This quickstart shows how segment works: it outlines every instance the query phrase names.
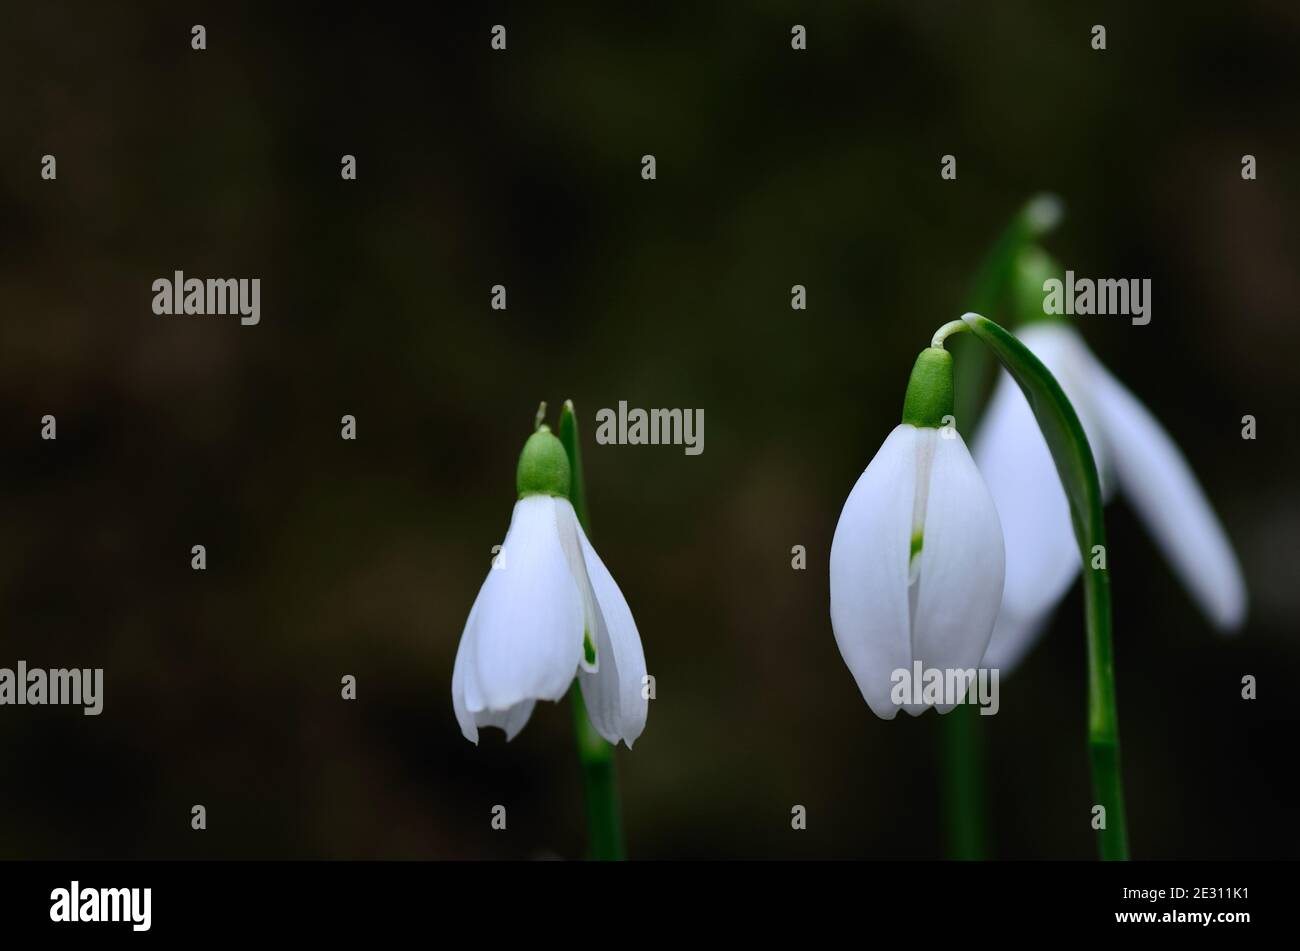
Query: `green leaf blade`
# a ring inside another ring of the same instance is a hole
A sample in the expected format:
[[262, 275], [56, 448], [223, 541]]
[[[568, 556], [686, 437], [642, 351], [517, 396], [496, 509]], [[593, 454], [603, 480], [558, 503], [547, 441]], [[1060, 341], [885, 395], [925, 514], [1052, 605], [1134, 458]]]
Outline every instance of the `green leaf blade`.
[[590, 538], [591, 531], [588, 518], [585, 488], [585, 482], [582, 465], [579, 433], [575, 410], [571, 400], [566, 400], [562, 408], [558, 424], [558, 436], [565, 449], [570, 465], [571, 474], [570, 499], [581, 525]]

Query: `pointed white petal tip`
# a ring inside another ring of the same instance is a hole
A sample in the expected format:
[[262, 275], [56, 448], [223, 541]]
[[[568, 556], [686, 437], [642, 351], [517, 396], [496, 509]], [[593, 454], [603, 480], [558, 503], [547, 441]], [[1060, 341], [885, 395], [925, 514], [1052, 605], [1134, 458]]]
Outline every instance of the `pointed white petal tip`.
[[880, 719], [891, 722], [897, 715], [900, 709], [904, 709], [906, 705], [896, 704], [891, 700], [887, 699], [882, 702], [878, 697], [869, 696], [863, 691], [863, 697], [872, 713]]
[[1120, 487], [1186, 589], [1212, 624], [1226, 634], [1240, 628], [1245, 619], [1247, 598], [1243, 572], [1225, 530], [1181, 450], [1147, 407], [1094, 358], [1092, 369], [1092, 390]]
[[1244, 628], [1248, 614], [1248, 608], [1246, 595], [1244, 587], [1229, 596], [1226, 603], [1220, 606], [1215, 616], [1211, 618], [1213, 624], [1217, 632], [1224, 636], [1232, 637], [1240, 634]]

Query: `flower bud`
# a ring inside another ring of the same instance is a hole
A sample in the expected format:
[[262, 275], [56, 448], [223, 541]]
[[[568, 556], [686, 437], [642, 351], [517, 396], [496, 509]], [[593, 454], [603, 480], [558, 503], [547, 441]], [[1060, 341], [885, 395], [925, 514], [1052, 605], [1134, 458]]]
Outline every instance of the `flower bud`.
[[521, 453], [517, 469], [517, 492], [520, 499], [534, 495], [543, 495], [567, 498], [570, 490], [571, 473], [567, 455], [561, 442], [544, 423], [527, 441]]
[[930, 347], [921, 351], [914, 365], [906, 391], [901, 422], [921, 428], [941, 428], [945, 425], [944, 417], [953, 415], [954, 396], [953, 361], [950, 353], [941, 347]]

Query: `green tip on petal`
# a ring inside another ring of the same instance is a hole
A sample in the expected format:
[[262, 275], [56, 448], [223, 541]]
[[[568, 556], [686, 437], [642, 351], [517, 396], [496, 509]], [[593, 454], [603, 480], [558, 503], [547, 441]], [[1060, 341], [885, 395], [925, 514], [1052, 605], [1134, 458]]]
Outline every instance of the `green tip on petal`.
[[564, 446], [545, 424], [540, 424], [537, 430], [529, 437], [521, 453], [517, 469], [517, 492], [520, 499], [533, 495], [544, 495], [568, 498], [571, 484], [571, 470]]
[[954, 410], [954, 389], [953, 362], [951, 354], [941, 347], [928, 347], [919, 354], [911, 374], [906, 392], [901, 422], [919, 427], [940, 428], [945, 424], [945, 417], [952, 417]]

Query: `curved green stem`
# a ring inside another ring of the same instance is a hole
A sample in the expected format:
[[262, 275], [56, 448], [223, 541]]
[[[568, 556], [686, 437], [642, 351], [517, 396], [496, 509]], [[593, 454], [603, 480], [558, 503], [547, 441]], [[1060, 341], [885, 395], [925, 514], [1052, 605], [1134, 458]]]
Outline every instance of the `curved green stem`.
[[[575, 682], [570, 692], [571, 696], [578, 753], [584, 781], [588, 824], [588, 853], [591, 860], [618, 861], [626, 857], [615, 768], [613, 747], [596, 732], [587, 713], [579, 685]], [[590, 534], [577, 422], [571, 401], [565, 401], [559, 420], [559, 438], [565, 449], [570, 465], [570, 500], [584, 531]]]
[[973, 312], [962, 316], [971, 331], [985, 344], [1022, 389], [1047, 443], [1069, 503], [1071, 518], [1083, 565], [1088, 673], [1088, 737], [1095, 801], [1105, 812], [1092, 816], [1099, 833], [1099, 848], [1102, 859], [1128, 859], [1127, 829], [1120, 762], [1112, 638], [1112, 612], [1105, 546], [1105, 531], [1099, 478], [1093, 454], [1084, 430], [1070, 402], [1050, 372], [1022, 343], [1001, 326]]

